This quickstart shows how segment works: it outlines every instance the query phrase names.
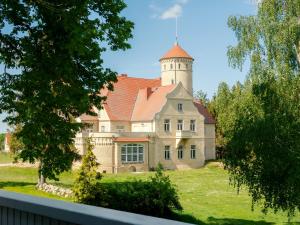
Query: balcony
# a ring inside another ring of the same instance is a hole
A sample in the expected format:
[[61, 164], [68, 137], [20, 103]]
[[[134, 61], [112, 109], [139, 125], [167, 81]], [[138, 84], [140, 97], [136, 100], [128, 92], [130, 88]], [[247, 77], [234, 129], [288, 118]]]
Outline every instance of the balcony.
[[178, 148], [178, 146], [182, 144], [184, 145], [187, 139], [191, 138], [192, 136], [192, 131], [188, 130], [177, 130], [176, 133], [176, 148]]
[[191, 138], [192, 136], [192, 131], [188, 130], [179, 130], [177, 131], [176, 132], [176, 138], [182, 138], [180, 139]]
[[71, 225], [104, 225], [108, 224], [113, 225], [127, 225], [131, 224], [140, 225], [165, 225], [169, 224], [180, 225], [188, 224], [180, 222], [164, 219], [120, 211], [98, 207], [91, 206], [44, 198], [30, 196], [28, 195], [14, 193], [0, 190], [0, 224], [3, 225], [15, 224], [40, 225], [52, 224]]

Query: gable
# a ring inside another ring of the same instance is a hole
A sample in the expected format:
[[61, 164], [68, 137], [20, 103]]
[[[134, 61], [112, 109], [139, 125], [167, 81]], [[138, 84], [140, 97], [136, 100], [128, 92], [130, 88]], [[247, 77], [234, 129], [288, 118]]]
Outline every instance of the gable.
[[172, 92], [167, 95], [167, 98], [170, 99], [180, 99], [189, 100], [193, 100], [193, 96], [189, 94], [189, 93], [183, 86], [181, 82], [180, 82]]

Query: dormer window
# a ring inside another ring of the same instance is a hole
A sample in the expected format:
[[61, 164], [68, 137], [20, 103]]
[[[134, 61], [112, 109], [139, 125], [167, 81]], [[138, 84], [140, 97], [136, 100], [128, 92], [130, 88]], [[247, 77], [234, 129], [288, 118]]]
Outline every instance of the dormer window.
[[183, 107], [182, 103], [178, 103], [178, 111], [181, 112], [183, 111]]

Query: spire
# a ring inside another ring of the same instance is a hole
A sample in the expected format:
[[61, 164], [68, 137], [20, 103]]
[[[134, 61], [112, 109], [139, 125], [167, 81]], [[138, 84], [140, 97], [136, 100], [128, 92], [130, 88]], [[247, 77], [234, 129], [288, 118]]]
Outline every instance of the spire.
[[177, 22], [178, 17], [176, 15], [176, 28], [175, 39], [176, 37], [175, 45], [178, 45], [178, 20]]

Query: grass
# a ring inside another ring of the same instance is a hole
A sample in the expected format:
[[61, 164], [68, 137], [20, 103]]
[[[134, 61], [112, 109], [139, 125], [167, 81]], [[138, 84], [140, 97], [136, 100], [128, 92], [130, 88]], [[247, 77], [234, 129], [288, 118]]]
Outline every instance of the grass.
[[10, 154], [6, 152], [1, 152], [0, 150], [0, 164], [9, 163], [10, 163], [14, 160], [13, 159], [10, 155]]
[[[177, 216], [177, 220], [199, 224], [215, 225], [220, 224], [227, 225], [232, 224], [236, 225], [281, 224], [286, 224], [288, 220], [286, 214], [282, 213], [274, 214], [270, 212], [266, 215], [262, 214], [260, 208], [256, 207], [252, 213], [251, 208], [251, 200], [246, 190], [242, 190], [238, 196], [236, 190], [232, 187], [228, 185], [228, 176], [226, 172], [215, 163], [210, 163], [203, 168], [199, 169], [184, 171], [168, 171], [167, 173], [171, 179], [177, 186], [184, 211]], [[37, 170], [32, 168], [0, 167], [0, 188], [6, 190], [39, 196], [60, 199], [59, 197], [35, 190], [35, 186], [37, 178]], [[141, 179], [146, 179], [153, 174], [152, 172], [139, 174], [129, 174], [129, 173], [113, 175], [114, 174], [104, 174], [103, 182], [109, 183], [114, 182], [122, 182], [129, 181], [136, 178]], [[71, 187], [75, 177], [75, 173], [68, 172], [61, 175], [59, 182], [50, 182], [66, 187]], [[292, 220], [294, 224], [300, 224], [300, 214], [297, 214]], [[71, 201], [71, 199], [65, 199], [63, 200]]]

